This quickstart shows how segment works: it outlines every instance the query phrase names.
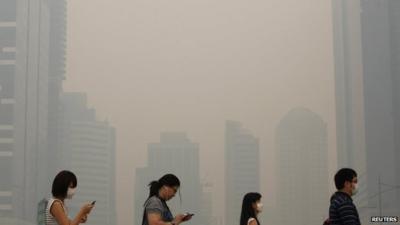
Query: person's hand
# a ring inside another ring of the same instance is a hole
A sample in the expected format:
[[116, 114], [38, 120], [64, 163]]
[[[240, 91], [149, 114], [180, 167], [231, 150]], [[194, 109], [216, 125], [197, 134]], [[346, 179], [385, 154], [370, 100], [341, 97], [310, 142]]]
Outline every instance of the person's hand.
[[86, 215], [89, 214], [94, 206], [95, 205], [90, 204], [86, 204], [84, 205], [83, 205], [81, 209], [82, 213]]
[[80, 223], [86, 223], [87, 219], [87, 215], [86, 215], [81, 219]]
[[184, 216], [183, 221], [187, 221], [191, 219], [193, 215], [186, 213], [188, 214], [184, 214]]
[[176, 225], [177, 223], [177, 225], [183, 222], [184, 220], [185, 215], [183, 214], [180, 214], [176, 215], [173, 221], [173, 223], [174, 221]]

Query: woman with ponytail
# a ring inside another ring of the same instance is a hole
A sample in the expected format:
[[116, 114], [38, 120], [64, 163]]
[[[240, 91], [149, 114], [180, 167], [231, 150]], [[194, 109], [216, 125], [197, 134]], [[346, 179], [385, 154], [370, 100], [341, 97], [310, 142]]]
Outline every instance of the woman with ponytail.
[[171, 174], [167, 174], [156, 181], [152, 181], [149, 185], [150, 192], [148, 198], [144, 204], [144, 211], [143, 216], [142, 225], [178, 225], [183, 222], [191, 219], [191, 215], [180, 214], [173, 217], [173, 216], [166, 202], [174, 197], [180, 186], [180, 181], [175, 175]]

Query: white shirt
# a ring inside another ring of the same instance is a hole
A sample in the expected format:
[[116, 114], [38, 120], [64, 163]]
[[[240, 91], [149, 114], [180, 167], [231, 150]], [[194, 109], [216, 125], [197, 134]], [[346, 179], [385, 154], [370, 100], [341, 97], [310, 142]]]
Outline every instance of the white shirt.
[[45, 217], [46, 225], [60, 225], [57, 222], [57, 221], [53, 215], [52, 215], [50, 211], [53, 204], [53, 203], [57, 201], [61, 203], [62, 206], [67, 217], [68, 217], [68, 213], [66, 208], [61, 200], [53, 198], [50, 198], [47, 204], [45, 213]]
[[248, 220], [247, 225], [249, 225], [251, 221], [255, 220], [255, 218], [250, 217]]

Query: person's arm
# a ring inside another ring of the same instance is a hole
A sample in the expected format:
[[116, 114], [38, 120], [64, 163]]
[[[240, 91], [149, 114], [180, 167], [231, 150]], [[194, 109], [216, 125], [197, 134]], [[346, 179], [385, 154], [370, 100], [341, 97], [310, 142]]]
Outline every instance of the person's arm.
[[73, 220], [69, 220], [65, 212], [61, 202], [57, 201], [55, 201], [52, 205], [50, 209], [50, 212], [56, 220], [59, 225], [79, 225], [81, 222], [83, 220], [93, 207], [91, 204], [84, 205], [79, 212], [75, 217]]
[[154, 212], [149, 212], [151, 213], [147, 213], [147, 217], [149, 225], [170, 225], [175, 224], [173, 225], [178, 225], [183, 222], [184, 215], [180, 214], [176, 216], [172, 222], [165, 222], [163, 221], [160, 213]]
[[87, 221], [87, 215], [85, 215], [84, 218], [81, 219], [80, 223], [86, 223]]
[[248, 225], [258, 225], [256, 220], [254, 219], [250, 221], [249, 221]]

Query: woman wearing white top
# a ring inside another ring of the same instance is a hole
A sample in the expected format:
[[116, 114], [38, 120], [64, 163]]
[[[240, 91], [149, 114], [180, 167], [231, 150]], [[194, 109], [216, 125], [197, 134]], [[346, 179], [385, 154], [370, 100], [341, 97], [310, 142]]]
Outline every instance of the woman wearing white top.
[[243, 199], [242, 206], [240, 221], [240, 225], [260, 225], [257, 215], [262, 211], [263, 204], [260, 202], [261, 198], [261, 194], [255, 192], [251, 192], [246, 194]]
[[93, 204], [87, 204], [83, 205], [81, 209], [75, 217], [74, 219], [70, 220], [68, 216], [67, 208], [65, 206], [65, 199], [71, 199], [75, 192], [77, 185], [77, 178], [72, 172], [68, 171], [62, 171], [58, 173], [54, 179], [52, 186], [52, 193], [53, 197], [49, 200], [47, 205], [45, 214], [46, 218], [46, 225], [77, 225], [86, 222], [87, 216], [90, 212], [94, 206]]

